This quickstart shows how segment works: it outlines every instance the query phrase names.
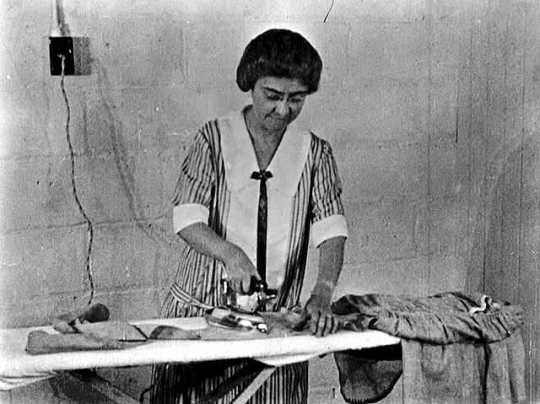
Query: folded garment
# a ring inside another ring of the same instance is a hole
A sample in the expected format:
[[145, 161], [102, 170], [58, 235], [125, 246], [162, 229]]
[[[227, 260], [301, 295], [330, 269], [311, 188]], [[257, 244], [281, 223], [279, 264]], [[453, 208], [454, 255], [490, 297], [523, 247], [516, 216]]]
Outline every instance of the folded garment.
[[110, 349], [121, 349], [126, 347], [125, 343], [115, 340], [107, 338], [99, 338], [93, 335], [69, 333], [70, 334], [50, 334], [41, 330], [30, 331], [28, 336], [26, 350], [31, 355], [74, 351]]
[[376, 329], [401, 338], [401, 353], [396, 355], [395, 348], [378, 348], [372, 356], [363, 351], [339, 352], [334, 355], [338, 368], [342, 394], [346, 401], [353, 403], [376, 402], [388, 394], [402, 375], [403, 402], [426, 403], [515, 403], [525, 398], [524, 372], [524, 348], [519, 328], [522, 324], [523, 311], [521, 307], [488, 298], [484, 295], [449, 292], [422, 298], [374, 294], [360, 296], [352, 295], [344, 296], [333, 304], [334, 313], [347, 318], [347, 327], [355, 330]]
[[128, 342], [145, 342], [149, 337], [138, 327], [124, 321], [104, 321], [101, 322], [78, 324], [74, 326], [77, 330], [77, 332], [90, 336], [96, 337], [98, 339], [104, 339]]
[[63, 352], [91, 350], [123, 349], [141, 344], [150, 340], [161, 339], [199, 339], [200, 335], [192, 331], [169, 326], [155, 326], [148, 335], [137, 326], [124, 321], [108, 321], [110, 313], [107, 307], [100, 303], [58, 315], [53, 320], [53, 329], [59, 332], [53, 334], [40, 330], [30, 332], [27, 339], [26, 351], [31, 355]]
[[137, 326], [121, 321], [106, 321], [102, 322], [75, 325], [77, 332], [51, 334], [41, 330], [33, 331], [28, 334], [26, 350], [31, 355], [75, 351], [94, 350], [123, 349], [136, 346], [154, 340], [169, 340], [173, 339], [186, 340], [200, 339], [200, 335], [196, 332], [175, 327], [159, 325], [152, 329], [148, 336]]

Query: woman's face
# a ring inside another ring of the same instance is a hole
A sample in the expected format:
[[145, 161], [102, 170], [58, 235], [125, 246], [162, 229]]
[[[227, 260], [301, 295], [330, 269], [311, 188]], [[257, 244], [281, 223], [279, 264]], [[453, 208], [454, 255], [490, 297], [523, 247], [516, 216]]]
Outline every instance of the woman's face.
[[256, 83], [252, 91], [253, 113], [255, 119], [255, 123], [265, 130], [272, 131], [283, 131], [289, 124], [295, 120], [300, 113], [304, 104], [305, 99], [308, 94], [308, 88], [297, 79], [283, 78], [269, 76], [260, 78]]

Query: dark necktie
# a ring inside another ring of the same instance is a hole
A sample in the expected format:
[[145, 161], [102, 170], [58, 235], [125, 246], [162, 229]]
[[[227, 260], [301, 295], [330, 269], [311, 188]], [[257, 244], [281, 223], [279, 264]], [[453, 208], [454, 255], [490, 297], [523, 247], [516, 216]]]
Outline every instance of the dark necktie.
[[267, 230], [267, 196], [266, 181], [273, 176], [270, 171], [260, 170], [261, 171], [256, 171], [251, 174], [251, 178], [260, 181], [259, 196], [257, 230], [257, 270], [263, 281], [266, 283], [266, 252]]

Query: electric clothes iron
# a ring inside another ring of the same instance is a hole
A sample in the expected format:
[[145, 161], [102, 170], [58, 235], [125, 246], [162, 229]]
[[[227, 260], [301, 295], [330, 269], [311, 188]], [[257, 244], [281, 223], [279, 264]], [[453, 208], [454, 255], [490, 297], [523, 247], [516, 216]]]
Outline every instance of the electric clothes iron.
[[206, 317], [208, 323], [215, 325], [232, 329], [245, 330], [257, 330], [264, 333], [268, 333], [268, 326], [263, 317], [258, 313], [266, 311], [266, 304], [277, 296], [277, 291], [268, 288], [265, 282], [252, 278], [251, 280], [250, 289], [247, 294], [240, 293], [230, 288], [229, 284], [227, 280], [222, 280], [223, 293], [226, 298], [225, 307], [218, 307], [207, 310]]

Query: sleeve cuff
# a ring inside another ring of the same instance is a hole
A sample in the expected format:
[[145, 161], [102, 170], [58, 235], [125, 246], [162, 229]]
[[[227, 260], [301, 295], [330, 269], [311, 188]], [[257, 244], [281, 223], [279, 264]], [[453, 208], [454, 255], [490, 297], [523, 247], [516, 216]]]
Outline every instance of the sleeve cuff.
[[175, 234], [192, 224], [200, 222], [206, 223], [208, 222], [209, 212], [208, 208], [200, 204], [184, 204], [178, 205], [173, 208], [173, 229]]
[[313, 223], [311, 230], [311, 236], [312, 242], [315, 246], [319, 246], [323, 242], [329, 239], [336, 237], [348, 237], [348, 230], [345, 217], [342, 215], [332, 215]]

